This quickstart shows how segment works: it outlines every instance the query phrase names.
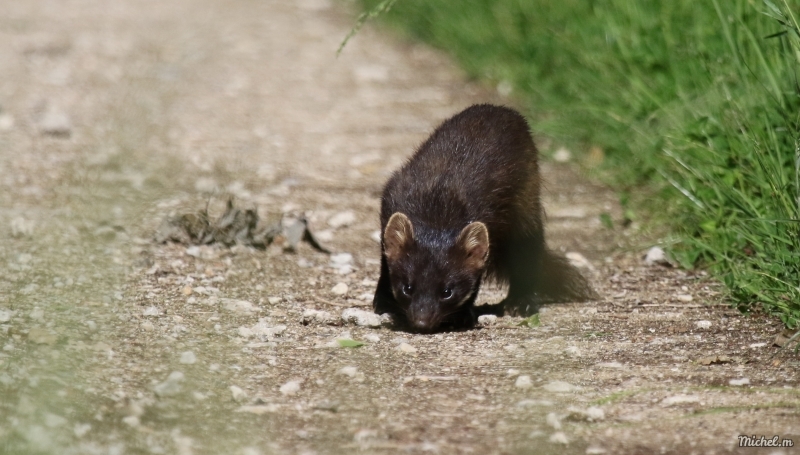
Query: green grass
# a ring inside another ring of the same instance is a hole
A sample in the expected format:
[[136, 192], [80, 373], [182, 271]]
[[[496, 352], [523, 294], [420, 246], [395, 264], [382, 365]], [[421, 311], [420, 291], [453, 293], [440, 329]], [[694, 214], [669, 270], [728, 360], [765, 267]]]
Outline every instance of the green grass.
[[536, 131], [578, 152], [595, 148], [594, 163], [601, 157], [598, 173], [614, 185], [633, 210], [655, 208], [677, 237], [670, 251], [685, 267], [706, 267], [728, 286], [732, 300], [743, 310], [761, 309], [778, 316], [791, 328], [800, 322], [800, 89], [800, 31], [797, 24], [800, 0], [778, 0], [775, 4], [758, 0], [676, 0], [665, 2], [630, 0], [363, 0], [364, 9], [392, 6], [381, 18], [409, 35], [450, 52], [472, 77], [491, 83], [512, 86], [515, 104], [524, 106]]

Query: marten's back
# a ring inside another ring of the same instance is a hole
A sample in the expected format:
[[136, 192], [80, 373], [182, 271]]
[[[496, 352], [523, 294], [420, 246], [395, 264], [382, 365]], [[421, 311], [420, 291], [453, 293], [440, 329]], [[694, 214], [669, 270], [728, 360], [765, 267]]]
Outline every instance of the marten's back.
[[514, 229], [540, 229], [539, 182], [537, 162], [537, 153], [524, 118], [512, 109], [490, 105], [475, 105], [442, 123], [402, 168], [394, 174], [384, 189], [381, 222], [383, 228], [392, 214], [398, 211], [406, 214], [416, 226], [452, 233], [456, 233], [472, 221], [480, 221], [487, 225], [493, 249], [508, 239]]

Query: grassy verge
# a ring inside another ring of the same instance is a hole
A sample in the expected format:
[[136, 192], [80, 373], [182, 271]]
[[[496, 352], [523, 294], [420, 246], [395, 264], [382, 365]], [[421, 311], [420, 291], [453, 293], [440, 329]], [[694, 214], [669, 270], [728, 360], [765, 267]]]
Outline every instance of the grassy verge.
[[[670, 250], [685, 267], [707, 267], [727, 285], [736, 304], [744, 310], [761, 308], [780, 317], [791, 328], [800, 322], [800, 96], [800, 31], [797, 23], [800, 1], [726, 0], [647, 2], [632, 0], [463, 0], [397, 0], [382, 18], [412, 36], [449, 51], [473, 77], [512, 88], [514, 97], [525, 105], [536, 130], [576, 150], [591, 150], [595, 162], [621, 193], [655, 192], [665, 203], [649, 205], [669, 207], [669, 223], [679, 239]], [[365, 10], [388, 4], [385, 0], [363, 0]]]

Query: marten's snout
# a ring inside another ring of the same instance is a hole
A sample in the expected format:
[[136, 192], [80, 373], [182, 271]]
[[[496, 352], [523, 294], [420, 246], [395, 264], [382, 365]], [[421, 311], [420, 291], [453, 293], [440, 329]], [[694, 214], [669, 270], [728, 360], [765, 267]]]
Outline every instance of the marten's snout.
[[427, 307], [417, 308], [411, 307], [408, 312], [408, 319], [415, 330], [422, 332], [429, 332], [435, 330], [439, 324], [438, 318], [434, 309]]

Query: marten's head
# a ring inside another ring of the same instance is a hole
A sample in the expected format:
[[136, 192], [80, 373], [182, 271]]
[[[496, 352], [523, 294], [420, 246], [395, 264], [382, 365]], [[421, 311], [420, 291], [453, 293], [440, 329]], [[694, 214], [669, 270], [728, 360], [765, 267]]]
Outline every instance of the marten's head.
[[480, 222], [472, 222], [460, 231], [450, 232], [418, 226], [416, 230], [409, 218], [402, 213], [397, 212], [390, 217], [383, 233], [383, 248], [388, 267], [393, 295], [405, 313], [410, 324], [417, 330], [427, 332], [435, 330], [452, 316], [461, 311], [477, 292], [484, 272], [489, 251], [489, 240], [487, 226]]

